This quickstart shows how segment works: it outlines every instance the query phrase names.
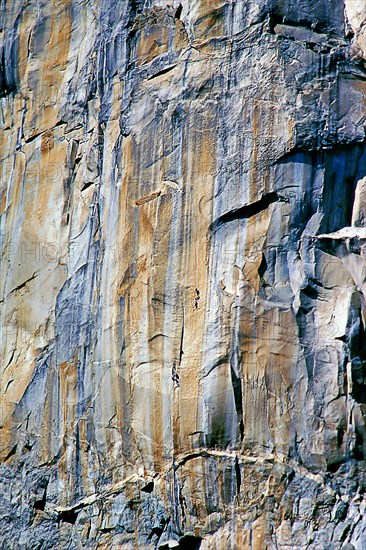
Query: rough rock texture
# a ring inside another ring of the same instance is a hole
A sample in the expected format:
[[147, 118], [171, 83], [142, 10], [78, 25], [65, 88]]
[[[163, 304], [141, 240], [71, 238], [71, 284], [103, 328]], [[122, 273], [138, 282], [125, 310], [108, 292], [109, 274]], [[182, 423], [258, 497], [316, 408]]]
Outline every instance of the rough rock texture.
[[5, 0], [1, 2], [0, 68], [1, 260], [1, 385], [0, 547], [6, 549], [84, 548], [291, 549], [366, 549], [366, 125], [366, 4], [362, 0]]

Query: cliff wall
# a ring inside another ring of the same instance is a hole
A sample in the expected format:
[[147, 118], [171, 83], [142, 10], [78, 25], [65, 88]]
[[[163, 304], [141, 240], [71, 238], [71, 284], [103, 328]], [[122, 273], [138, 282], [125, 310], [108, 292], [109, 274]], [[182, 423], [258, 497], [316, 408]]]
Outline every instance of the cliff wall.
[[1, 401], [0, 538], [2, 548], [166, 548], [237, 549], [366, 548], [366, 425], [366, 247], [366, 7], [363, 0], [118, 0], [11, 0], [1, 2], [0, 67], [0, 230], [2, 257], [0, 278], [1, 338]]

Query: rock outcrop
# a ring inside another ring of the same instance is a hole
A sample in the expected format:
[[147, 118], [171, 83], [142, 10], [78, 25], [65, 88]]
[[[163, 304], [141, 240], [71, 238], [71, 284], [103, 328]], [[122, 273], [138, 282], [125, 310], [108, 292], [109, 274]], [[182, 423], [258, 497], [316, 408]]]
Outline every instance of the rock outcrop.
[[0, 278], [1, 338], [1, 390], [0, 544], [3, 549], [89, 548], [314, 549], [366, 549], [366, 58], [366, 4], [361, 0], [6, 0], [1, 4], [0, 67], [1, 274]]

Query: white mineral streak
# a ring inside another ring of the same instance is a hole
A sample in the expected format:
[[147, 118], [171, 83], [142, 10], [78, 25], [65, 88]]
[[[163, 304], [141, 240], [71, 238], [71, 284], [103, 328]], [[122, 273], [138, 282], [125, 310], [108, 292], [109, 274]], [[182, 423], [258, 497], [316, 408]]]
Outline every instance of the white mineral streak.
[[362, 56], [366, 59], [366, 3], [362, 0], [344, 0], [345, 6], [346, 19], [355, 34], [355, 44]]

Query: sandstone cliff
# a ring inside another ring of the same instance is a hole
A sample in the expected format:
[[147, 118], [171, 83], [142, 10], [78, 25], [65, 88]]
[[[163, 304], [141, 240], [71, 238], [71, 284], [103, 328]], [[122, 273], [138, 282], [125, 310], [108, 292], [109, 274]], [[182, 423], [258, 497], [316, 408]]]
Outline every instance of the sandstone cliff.
[[366, 5], [362, 0], [5, 0], [1, 2], [0, 68], [0, 220], [1, 396], [0, 544], [3, 549], [89, 548], [288, 549], [366, 549], [366, 262]]

